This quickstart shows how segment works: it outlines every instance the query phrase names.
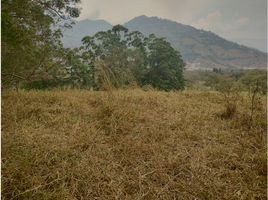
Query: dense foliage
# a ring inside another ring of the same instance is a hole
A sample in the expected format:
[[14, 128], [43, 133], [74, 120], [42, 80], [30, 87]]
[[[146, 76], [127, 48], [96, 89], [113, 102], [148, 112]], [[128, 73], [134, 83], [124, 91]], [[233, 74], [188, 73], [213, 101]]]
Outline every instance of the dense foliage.
[[39, 80], [54, 79], [58, 76], [59, 65], [63, 64], [63, 55], [64, 51], [60, 40], [61, 34], [59, 27], [59, 25], [68, 25], [72, 17], [79, 17], [79, 10], [76, 5], [81, 0], [59, 0], [55, 1], [39, 0], [2, 0], [2, 11], [1, 15], [2, 31], [2, 78], [4, 87], [13, 86], [19, 87], [19, 83]]
[[129, 32], [128, 29], [120, 25], [114, 26], [112, 29], [105, 32], [99, 32], [93, 36], [87, 36], [83, 38], [83, 44], [80, 48], [74, 49], [64, 49], [61, 42], [61, 26], [69, 26], [72, 18], [79, 16], [79, 10], [77, 7], [78, 0], [62, 0], [56, 1], [34, 0], [2, 0], [2, 43], [3, 47], [2, 62], [2, 78], [4, 87], [12, 87], [30, 89], [44, 89], [58, 87], [69, 86], [78, 88], [95, 89], [121, 88], [131, 84], [136, 84], [140, 86], [147, 85], [151, 85], [156, 88], [163, 90], [183, 89], [184, 85], [183, 74], [184, 63], [179, 53], [172, 48], [171, 45], [162, 38], [158, 38], [153, 35], [146, 37], [137, 31]]
[[139, 31], [129, 32], [127, 31], [129, 30], [119, 24], [106, 32], [99, 32], [92, 37], [88, 36], [83, 39], [83, 45], [81, 49], [83, 57], [91, 67], [94, 86], [99, 87], [107, 87], [107, 84], [111, 84], [116, 87], [120, 87], [136, 82], [140, 86], [149, 84], [156, 88], [164, 90], [183, 89], [184, 85], [183, 73], [184, 63], [179, 53], [171, 47], [170, 43], [166, 42], [163, 38], [157, 38], [152, 34], [148, 37], [143, 36]]

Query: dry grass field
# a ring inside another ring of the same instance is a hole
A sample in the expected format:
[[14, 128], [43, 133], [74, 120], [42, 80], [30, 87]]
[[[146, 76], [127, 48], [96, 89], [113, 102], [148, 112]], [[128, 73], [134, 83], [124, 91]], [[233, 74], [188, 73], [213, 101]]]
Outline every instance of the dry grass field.
[[237, 103], [237, 112], [230, 120], [219, 117], [224, 109], [224, 103], [220, 94], [213, 92], [199, 92], [195, 91], [171, 92], [144, 91], [136, 89], [134, 90], [122, 90], [111, 92], [94, 92], [73, 90], [59, 91], [3, 92], [2, 97], [2, 200], [19, 199], [33, 199], [37, 200], [48, 199], [86, 199], [106, 200], [119, 199], [145, 199], [149, 200], [158, 199], [168, 200], [175, 199], [189, 200], [222, 199], [230, 200], [239, 199], [266, 199], [267, 175], [266, 148], [266, 100], [263, 98], [263, 104], [258, 106], [251, 128], [248, 127], [249, 102], [246, 97], [240, 97]]

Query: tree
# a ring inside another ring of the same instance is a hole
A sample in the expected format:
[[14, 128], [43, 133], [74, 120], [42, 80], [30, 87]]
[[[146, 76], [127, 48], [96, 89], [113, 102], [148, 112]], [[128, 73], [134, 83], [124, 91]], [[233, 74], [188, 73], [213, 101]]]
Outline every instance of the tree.
[[11, 85], [17, 85], [22, 81], [30, 81], [39, 74], [39, 75], [55, 67], [58, 60], [54, 55], [58, 55], [58, 51], [62, 50], [62, 46], [60, 41], [61, 31], [56, 26], [61, 20], [70, 19], [79, 15], [79, 9], [75, 6], [80, 0], [59, 0], [55, 1], [49, 0], [2, 0], [2, 12], [1, 16], [2, 28], [2, 77], [4, 85], [10, 86]]
[[144, 84], [149, 84], [156, 88], [161, 89], [168, 91], [174, 89], [183, 89], [184, 87], [183, 71], [185, 64], [182, 59], [180, 53], [172, 48], [170, 44], [162, 38], [157, 38], [153, 35], [150, 35], [148, 41], [149, 54], [148, 57], [148, 69], [143, 81], [144, 81]]
[[144, 64], [144, 53], [141, 53], [141, 49], [145, 46], [142, 44], [142, 34], [138, 32], [133, 32], [129, 33], [127, 29], [120, 25], [115, 25], [112, 29], [105, 32], [99, 32], [92, 36], [87, 36], [82, 39], [83, 45], [81, 49], [83, 57], [91, 68], [94, 85], [95, 88], [98, 89], [102, 88], [104, 83], [102, 82], [105, 80], [107, 85], [108, 78], [111, 85], [117, 88], [127, 85], [135, 81], [139, 81], [141, 78], [142, 69], [140, 72], [139, 70]]

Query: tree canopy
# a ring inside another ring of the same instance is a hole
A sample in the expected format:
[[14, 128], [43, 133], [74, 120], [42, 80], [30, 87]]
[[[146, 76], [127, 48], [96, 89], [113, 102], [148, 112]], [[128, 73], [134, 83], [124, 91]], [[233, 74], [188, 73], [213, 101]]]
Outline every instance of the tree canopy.
[[94, 86], [101, 85], [102, 76], [108, 76], [113, 86], [118, 87], [132, 83], [134, 80], [139, 86], [149, 84], [156, 88], [168, 91], [174, 89], [183, 89], [184, 85], [183, 73], [184, 63], [179, 52], [173, 49], [170, 44], [162, 38], [157, 38], [152, 34], [147, 38], [138, 31], [130, 32], [124, 27], [120, 25], [116, 25], [112, 29], [105, 32], [100, 32], [91, 37], [92, 36], [83, 37], [83, 45], [81, 48], [83, 58], [88, 61], [88, 65], [91, 66], [94, 80]]
[[78, 0], [59, 0], [55, 1], [49, 0], [2, 0], [2, 11], [1, 15], [2, 31], [2, 78], [4, 86], [20, 82], [22, 80], [31, 80], [45, 76], [49, 76], [49, 71], [56, 67], [62, 59], [59, 57], [61, 53], [60, 52], [63, 47], [60, 41], [61, 33], [60, 29], [56, 27], [58, 26], [62, 20], [72, 19], [70, 18], [79, 16], [79, 10], [77, 6]]

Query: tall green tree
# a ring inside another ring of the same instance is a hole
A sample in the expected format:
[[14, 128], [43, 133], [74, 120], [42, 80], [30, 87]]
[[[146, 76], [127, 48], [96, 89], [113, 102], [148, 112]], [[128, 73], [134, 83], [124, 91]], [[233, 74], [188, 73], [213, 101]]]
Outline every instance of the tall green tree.
[[1, 14], [2, 32], [2, 79], [5, 86], [17, 84], [23, 81], [27, 81], [32, 80], [47, 73], [55, 67], [61, 58], [55, 57], [61, 53], [59, 52], [63, 49], [60, 40], [61, 32], [57, 26], [63, 20], [70, 19], [79, 15], [79, 10], [77, 6], [78, 0], [59, 0], [55, 1], [51, 0], [1, 0], [2, 10]]
[[103, 81], [104, 76], [109, 80], [114, 87], [121, 87], [130, 83], [137, 80], [138, 73], [135, 66], [140, 66], [144, 64], [142, 56], [143, 55], [140, 50], [143, 46], [142, 44], [138, 44], [137, 41], [138, 33], [129, 33], [127, 29], [120, 25], [115, 25], [112, 29], [105, 32], [99, 32], [93, 36], [84, 37], [82, 41], [83, 45], [81, 49], [84, 59], [88, 61], [88, 65], [92, 68], [93, 77], [94, 81], [94, 87], [98, 88], [102, 87]]
[[170, 44], [162, 38], [157, 38], [153, 35], [150, 35], [148, 41], [148, 69], [146, 74], [144, 77], [144, 84], [149, 84], [159, 89], [168, 91], [174, 89], [183, 89], [184, 87], [183, 70], [185, 65], [179, 52], [172, 48]]

